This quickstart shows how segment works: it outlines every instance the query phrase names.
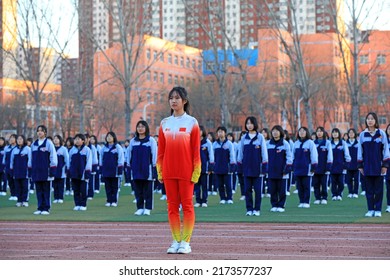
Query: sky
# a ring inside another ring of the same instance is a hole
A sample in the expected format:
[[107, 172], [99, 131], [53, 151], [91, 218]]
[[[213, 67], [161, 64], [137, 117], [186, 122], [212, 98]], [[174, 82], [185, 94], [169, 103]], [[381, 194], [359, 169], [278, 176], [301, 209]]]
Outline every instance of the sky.
[[[365, 9], [363, 9], [361, 18], [362, 20], [361, 25], [363, 29], [369, 29], [390, 30], [390, 0], [354, 0], [357, 8], [365, 1]], [[64, 0], [60, 1], [48, 0], [39, 0], [41, 1], [50, 3], [53, 7], [53, 13], [61, 17], [61, 26], [64, 30], [60, 34], [68, 34], [70, 30], [75, 30], [77, 27], [77, 22], [73, 22], [71, 27], [70, 19], [72, 18], [72, 14], [75, 10], [74, 0]], [[67, 51], [71, 57], [78, 57], [78, 36], [77, 32], [71, 37]], [[345, 19], [348, 20], [350, 14], [347, 6], [351, 4], [353, 0], [345, 0], [346, 5], [345, 8]], [[64, 36], [63, 40], [67, 40], [67, 36]], [[362, 15], [368, 15], [368, 17]]]

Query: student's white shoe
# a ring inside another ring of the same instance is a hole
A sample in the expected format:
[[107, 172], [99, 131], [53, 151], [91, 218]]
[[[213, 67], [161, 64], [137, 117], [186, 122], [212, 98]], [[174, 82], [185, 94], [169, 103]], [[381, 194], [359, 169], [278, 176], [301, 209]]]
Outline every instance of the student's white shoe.
[[294, 192], [294, 194], [298, 194], [298, 190], [294, 190], [293, 194]]
[[337, 201], [337, 196], [333, 196], [332, 199], [332, 201]]
[[375, 211], [372, 210], [368, 211], [365, 215], [365, 217], [373, 217], [375, 215]]
[[247, 198], [245, 196], [241, 196], [240, 199], [240, 201], [243, 201]]
[[319, 200], [315, 200], [313, 203], [313, 204], [318, 205], [322, 202]]
[[21, 202], [17, 202], [16, 205], [16, 207], [21, 207], [22, 205], [22, 203]]
[[23, 202], [22, 205], [22, 207], [28, 207], [29, 205], [29, 203], [27, 202]]
[[38, 210], [36, 211], [34, 211], [33, 214], [36, 215], [40, 215], [42, 211]]
[[358, 198], [358, 195], [357, 194], [353, 194], [353, 198]]
[[58, 200], [54, 200], [53, 202], [54, 204], [58, 203]]
[[63, 204], [64, 201], [61, 199], [59, 199], [58, 202], [59, 204]]
[[375, 211], [374, 213], [374, 217], [382, 217], [381, 211]]
[[363, 190], [360, 194], [360, 195], [365, 196], [366, 194], [365, 190], [364, 192]]
[[280, 213], [285, 212], [285, 208], [283, 208], [279, 207], [278, 209], [277, 207], [277, 212], [282, 212]]
[[207, 208], [208, 206], [208, 204], [206, 203], [202, 203], [201, 207]]
[[80, 210], [80, 206], [76, 206], [72, 209], [75, 211], [79, 211]]
[[192, 251], [189, 243], [184, 241], [181, 241], [179, 249], [177, 251], [178, 254], [187, 254], [192, 252], [190, 251]]
[[254, 210], [252, 215], [255, 216], [260, 216], [260, 211], [258, 211]]
[[341, 196], [337, 196], [337, 200], [340, 201], [342, 201], [342, 197]]
[[326, 205], [327, 204], [327, 200], [326, 199], [322, 199], [321, 202], [321, 204]]
[[199, 203], [195, 203], [194, 206], [195, 207], [197, 208], [201, 206], [201, 204]]
[[87, 209], [87, 207], [85, 206], [80, 206], [79, 209], [81, 211], [86, 211]]
[[227, 202], [225, 200], [221, 200], [220, 203], [221, 204], [225, 204]]
[[117, 203], [113, 202], [112, 204], [111, 202], [111, 207], [117, 207], [119, 205]]
[[151, 210], [147, 209], [145, 209], [143, 213], [143, 215], [150, 216], [151, 212]]
[[109, 202], [105, 203], [106, 208], [107, 207], [110, 207], [111, 205], [111, 203], [107, 203]]
[[34, 190], [29, 190], [30, 195], [31, 194], [34, 194]]
[[93, 197], [89, 197], [86, 199], [90, 200], [93, 200]]
[[138, 209], [134, 214], [134, 215], [139, 216], [143, 215], [144, 213], [144, 209]]
[[137, 203], [137, 199], [135, 199], [134, 198], [133, 203]]
[[160, 200], [164, 201], [162, 200], [166, 200], [166, 195], [162, 195], [160, 199]]
[[70, 191], [66, 191], [65, 194], [67, 196], [71, 195], [70, 194]]
[[42, 210], [41, 215], [50, 215], [50, 212], [48, 211], [43, 211]]
[[94, 190], [94, 193], [99, 194], [101, 192], [98, 190]]
[[233, 204], [233, 200], [227, 200], [227, 204]]
[[286, 193], [286, 196], [290, 196], [291, 194], [288, 190]]
[[350, 194], [346, 197], [350, 198], [353, 198], [353, 194]]
[[246, 216], [252, 216], [253, 214], [253, 212], [251, 211], [247, 211], [246, 214]]
[[302, 207], [305, 208], [310, 208], [310, 204], [306, 203], [304, 203]]
[[270, 212], [277, 212], [277, 207], [272, 207], [270, 210]]
[[170, 247], [168, 248], [167, 253], [170, 254], [175, 254], [177, 253], [180, 246], [180, 243], [176, 241], [173, 241]]
[[303, 208], [304, 203], [300, 203], [298, 206], [298, 208]]
[[390, 213], [390, 205], [388, 205], [385, 211]]
[[213, 196], [216, 196], [217, 194], [216, 190], [215, 192], [214, 190], [212, 193]]

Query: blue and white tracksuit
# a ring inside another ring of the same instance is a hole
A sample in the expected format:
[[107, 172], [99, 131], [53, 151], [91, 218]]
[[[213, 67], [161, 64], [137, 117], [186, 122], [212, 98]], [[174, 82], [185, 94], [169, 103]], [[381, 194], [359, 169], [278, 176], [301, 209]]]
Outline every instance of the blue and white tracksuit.
[[214, 168], [215, 184], [218, 189], [221, 201], [232, 200], [232, 174], [235, 168], [236, 162], [234, 146], [232, 142], [226, 139], [222, 141], [218, 139], [213, 144], [214, 155], [214, 159], [215, 163]]
[[7, 182], [10, 189], [10, 196], [12, 197], [16, 197], [16, 193], [13, 176], [12, 175], [10, 167], [10, 163], [11, 155], [13, 150], [16, 146], [16, 144], [14, 145], [7, 145], [4, 149], [4, 155], [3, 159], [4, 171], [6, 179], [6, 183]]
[[74, 202], [76, 206], [87, 207], [87, 197], [88, 185], [87, 183], [91, 176], [92, 166], [92, 152], [88, 146], [83, 145], [79, 147], [75, 146], [69, 151], [69, 176], [71, 179], [74, 195]]
[[196, 202], [200, 204], [205, 203], [207, 204], [208, 194], [208, 181], [209, 173], [213, 170], [214, 162], [214, 153], [211, 141], [206, 138], [202, 138], [200, 146], [201, 168], [201, 173], [200, 177], [198, 181], [195, 185], [195, 192]]
[[50, 139], [45, 138], [44, 140], [37, 140], [31, 145], [32, 157], [32, 169], [31, 173], [32, 181], [35, 183], [38, 206], [38, 211], [49, 211], [51, 206], [51, 200], [50, 196], [51, 188], [51, 183], [54, 179], [58, 162], [57, 154], [54, 145]]
[[328, 194], [327, 187], [328, 189], [329, 176], [333, 161], [333, 152], [330, 140], [323, 139], [319, 140], [318, 139], [314, 141], [317, 148], [318, 158], [318, 164], [313, 177], [313, 184], [314, 190], [315, 200], [327, 200]]
[[5, 153], [4, 148], [5, 150], [5, 145], [4, 147], [0, 147], [0, 192], [2, 192], [6, 193], [7, 189], [7, 183], [6, 176], [4, 172], [5, 166], [3, 163], [3, 161]]
[[10, 164], [11, 171], [14, 181], [16, 194], [18, 203], [28, 202], [29, 198], [28, 182], [28, 178], [31, 172], [31, 160], [32, 156], [30, 147], [26, 146], [21, 147], [17, 145], [12, 151], [11, 155]]
[[[386, 194], [387, 202], [387, 206], [390, 206], [390, 166], [387, 167], [386, 180]], [[389, 154], [390, 152], [390, 138], [388, 138]]]
[[361, 175], [357, 167], [357, 162], [358, 142], [356, 138], [354, 141], [347, 140], [346, 143], [348, 147], [351, 160], [348, 167], [347, 166], [346, 182], [348, 187], [349, 193], [350, 194], [354, 195], [353, 194], [357, 195], [359, 190], [360, 177]]
[[105, 187], [107, 200], [107, 203], [118, 203], [118, 192], [120, 181], [119, 179], [122, 177], [124, 168], [124, 155], [123, 150], [120, 144], [117, 143], [109, 146], [108, 142], [101, 150], [100, 159], [100, 163], [101, 175], [105, 183]]
[[59, 147], [55, 147], [57, 153], [58, 163], [56, 171], [55, 178], [53, 182], [54, 196], [54, 200], [63, 200], [64, 198], [65, 181], [66, 177], [66, 173], [69, 166], [69, 158], [68, 149], [63, 146], [57, 146]]
[[358, 153], [357, 159], [358, 161], [358, 169], [362, 168], [364, 173], [366, 186], [366, 195], [368, 210], [371, 211], [381, 211], [383, 198], [383, 178], [381, 172], [382, 167], [390, 168], [390, 158], [389, 145], [386, 134], [378, 128], [373, 135], [366, 129], [359, 134]]
[[309, 204], [310, 202], [310, 194], [311, 180], [312, 176], [315, 171], [318, 164], [318, 154], [315, 142], [309, 139], [302, 140], [298, 140], [294, 143], [293, 150], [293, 156], [294, 160], [293, 165], [293, 170], [296, 180], [296, 184], [300, 203]]
[[332, 197], [342, 197], [343, 192], [344, 188], [344, 176], [351, 160], [348, 147], [344, 140], [339, 140], [337, 143], [332, 140], [331, 142], [333, 153], [333, 162], [331, 170], [332, 186]]
[[93, 198], [94, 196], [94, 192], [96, 177], [99, 175], [97, 175], [99, 163], [97, 149], [95, 145], [90, 144], [89, 143], [88, 148], [90, 148], [92, 157], [92, 168], [90, 180], [87, 182], [88, 188], [87, 198]]
[[[241, 162], [243, 171], [247, 211], [260, 211], [263, 185], [265, 176], [268, 170], [268, 155], [266, 142], [262, 134], [256, 132], [256, 134], [251, 134], [247, 133], [241, 138], [240, 145], [240, 153], [238, 158], [238, 162]], [[252, 189], [255, 193], [255, 202], [253, 203]]]
[[271, 196], [271, 204], [272, 208], [284, 208], [286, 201], [287, 183], [289, 180], [288, 175], [292, 169], [292, 165], [293, 161], [292, 153], [290, 145], [287, 141], [283, 139], [279, 139], [278, 141], [272, 140], [267, 141], [268, 159], [268, 180], [269, 192]]

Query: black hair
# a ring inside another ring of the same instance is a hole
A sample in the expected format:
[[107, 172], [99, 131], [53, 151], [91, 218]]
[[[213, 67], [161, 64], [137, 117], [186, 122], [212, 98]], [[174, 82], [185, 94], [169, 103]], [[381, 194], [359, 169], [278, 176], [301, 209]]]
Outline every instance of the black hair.
[[95, 143], [96, 144], [92, 144], [96, 146], [98, 144], [97, 137], [95, 135], [91, 135], [90, 138], [90, 139], [94, 139]]
[[5, 147], [6, 145], [6, 141], [4, 137], [0, 137], [0, 140], [3, 140], [4, 143], [1, 145], [0, 146], [1, 147]]
[[[186, 102], [184, 105], [184, 110], [188, 115], [189, 113], [190, 105], [188, 97], [188, 94], [185, 88], [184, 87], [176, 86], [177, 87], [173, 87], [171, 91], [169, 92], [168, 97], [168, 102], [172, 97], [173, 93], [175, 93], [175, 92], [180, 96], [184, 103], [185, 100]], [[173, 109], [171, 109], [171, 114], [173, 114]]]
[[[310, 139], [310, 133], [308, 128], [303, 126], [304, 127], [300, 127], [297, 132], [297, 139], [301, 141], [303, 140], [307, 140]], [[299, 135], [299, 131], [303, 129], [306, 133], [306, 134], [304, 138], [302, 139]]]
[[41, 129], [45, 134], [46, 136], [47, 134], [47, 127], [44, 125], [38, 125], [36, 131], [37, 133], [40, 127]]
[[353, 128], [350, 128], [347, 133], [348, 133], [348, 139], [349, 137], [350, 139], [349, 134], [351, 130], [354, 134], [355, 140], [358, 136], [358, 135], [357, 131]]
[[332, 140], [334, 140], [333, 133], [336, 132], [338, 133], [338, 139], [341, 141], [342, 140], [341, 137], [342, 136], [340, 130], [337, 128], [333, 128], [331, 132], [332, 136], [331, 137]]
[[226, 135], [232, 137], [232, 142], [235, 142], [235, 138], [233, 133], [231, 132]]
[[324, 127], [320, 126], [318, 127], [317, 128], [315, 132], [316, 136], [316, 139], [318, 139], [317, 132], [319, 130], [323, 132], [323, 139], [327, 139], [329, 137], [327, 137], [328, 135]]
[[274, 130], [278, 130], [280, 133], [280, 138], [283, 139], [284, 139], [285, 134], [283, 128], [279, 125], [275, 125], [271, 130], [271, 135], [273, 139], [274, 137], [272, 135], [272, 131]]
[[390, 124], [388, 124], [386, 128], [386, 134], [388, 138], [390, 138], [390, 134], [388, 132], [389, 126], [390, 128]]
[[222, 126], [219, 126], [216, 131], [217, 132], [220, 130], [225, 131], [223, 132], [227, 133], [227, 131], [226, 127]]
[[214, 142], [215, 140], [215, 134], [212, 132], [208, 132], [207, 136], [211, 136], [212, 139], [209, 141]]
[[107, 136], [110, 135], [114, 138], [113, 139], [114, 144], [117, 144], [118, 142], [116, 134], [113, 132], [111, 131], [107, 133], [105, 138], [106, 144], [107, 142]]
[[[16, 139], [17, 141], [17, 138], [21, 137], [23, 141], [22, 148], [26, 146], [27, 146], [27, 144], [26, 137], [23, 135], [18, 135]], [[17, 142], [16, 144], [18, 145]]]
[[28, 142], [33, 143], [34, 141], [32, 137], [29, 137], [25, 140]]
[[12, 134], [9, 136], [9, 140], [10, 138], [14, 138], [16, 140], [18, 135], [14, 134]]
[[205, 127], [203, 125], [199, 125], [199, 128], [201, 133], [201, 137], [203, 138], [207, 137], [207, 133]]
[[369, 112], [366, 116], [365, 120], [366, 128], [368, 128], [367, 119], [370, 114], [374, 119], [375, 121], [375, 128], [378, 129], [379, 127], [379, 123], [377, 115], [375, 112]]
[[74, 138], [72, 137], [68, 137], [65, 142], [65, 144], [68, 148], [67, 144], [69, 141], [70, 146], [73, 147], [74, 145]]
[[[145, 135], [147, 138], [150, 134], [150, 131], [148, 123], [144, 120], [139, 120], [136, 125], [136, 127], [137, 128], [139, 124], [142, 124], [145, 128]], [[137, 130], [138, 129], [136, 129], [135, 134], [136, 137], [139, 138], [139, 134]]]
[[254, 116], [250, 116], [246, 118], [244, 125], [246, 131], [249, 131], [246, 126], [246, 125], [248, 121], [248, 120], [253, 124], [254, 128], [253, 130], [256, 131], [258, 130], [258, 124], [257, 120]]
[[55, 135], [54, 138], [58, 138], [60, 143], [58, 144], [61, 146], [63, 146], [63, 138], [59, 135]]
[[261, 131], [261, 133], [265, 132], [266, 134], [265, 140], [269, 140], [271, 136], [270, 135], [270, 130], [267, 128], [262, 128]]
[[284, 130], [284, 136], [286, 141], [290, 141], [290, 136], [288, 130]]
[[85, 134], [79, 133], [75, 135], [74, 138], [74, 139], [79, 138], [85, 142], [86, 139]]

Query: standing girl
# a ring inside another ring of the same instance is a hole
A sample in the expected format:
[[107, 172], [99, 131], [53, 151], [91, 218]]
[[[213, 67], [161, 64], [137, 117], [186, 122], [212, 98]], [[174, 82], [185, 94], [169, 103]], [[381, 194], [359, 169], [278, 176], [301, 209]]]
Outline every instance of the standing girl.
[[[93, 187], [94, 193], [100, 193], [100, 175], [101, 177], [99, 165], [96, 166], [95, 174], [92, 174], [93, 177], [94, 175], [93, 182]], [[97, 161], [100, 162], [101, 147], [98, 144], [97, 138], [95, 135], [91, 135], [90, 140], [90, 145], [95, 147], [97, 152]]]
[[358, 148], [357, 133], [355, 129], [352, 128], [348, 130], [348, 140], [346, 141], [349, 151], [351, 157], [351, 161], [348, 167], [347, 166], [346, 182], [348, 187], [349, 193], [348, 197], [351, 198], [358, 198], [358, 194], [360, 178], [360, 172], [358, 171], [357, 164], [357, 154]]
[[153, 195], [152, 182], [155, 176], [154, 175], [156, 166], [157, 154], [157, 144], [154, 138], [150, 137], [150, 133], [148, 123], [143, 120], [137, 122], [135, 137], [130, 142], [128, 146], [126, 163], [127, 161], [127, 167], [130, 171], [130, 179], [132, 179], [134, 183], [135, 196], [137, 199], [137, 210], [134, 214], [138, 216], [143, 215], [150, 215], [150, 212], [153, 207]]
[[285, 212], [285, 208], [287, 187], [288, 175], [292, 169], [292, 154], [291, 150], [290, 145], [284, 138], [284, 133], [283, 128], [279, 125], [277, 125], [272, 128], [271, 133], [272, 136], [271, 140], [267, 141], [268, 157], [268, 175], [269, 191], [271, 195], [271, 212]]
[[[216, 187], [215, 180], [214, 172], [212, 170], [208, 177], [208, 195], [212, 195], [215, 196], [217, 195], [217, 191]], [[211, 142], [212, 146], [215, 141], [216, 140], [213, 132], [208, 132], [207, 137], [207, 139]]]
[[314, 190], [315, 200], [313, 204], [327, 204], [329, 176], [333, 161], [333, 154], [332, 147], [330, 141], [326, 137], [326, 133], [324, 127], [318, 127], [316, 130], [316, 139], [314, 142], [317, 148], [318, 158], [318, 163], [315, 174], [313, 176], [313, 184]]
[[100, 166], [102, 177], [105, 183], [106, 197], [107, 198], [105, 206], [110, 207], [117, 207], [118, 201], [118, 193], [121, 176], [122, 177], [124, 166], [124, 155], [123, 150], [120, 144], [118, 143], [117, 138], [115, 133], [111, 131], [112, 132], [108, 132], [105, 138], [106, 143], [101, 151], [100, 162]]
[[[387, 205], [386, 212], [390, 212], [390, 167], [387, 168], [386, 179], [386, 187]], [[389, 124], [386, 129], [386, 133], [388, 141], [389, 147], [390, 150], [390, 124]]]
[[367, 114], [365, 121], [366, 129], [360, 133], [359, 137], [358, 152], [358, 167], [361, 174], [365, 176], [366, 192], [368, 211], [365, 215], [367, 217], [381, 217], [381, 210], [383, 198], [383, 176], [386, 174], [390, 164], [390, 155], [386, 133], [379, 129], [378, 117], [373, 111]]
[[314, 143], [311, 139], [309, 130], [305, 127], [301, 127], [298, 131], [297, 140], [294, 144], [293, 149], [293, 154], [294, 160], [293, 165], [293, 169], [296, 180], [296, 186], [298, 191], [299, 201], [300, 202], [298, 206], [300, 208], [310, 208], [310, 193], [311, 179], [314, 173], [318, 163], [318, 155], [316, 147]]
[[[242, 137], [240, 144], [240, 153], [238, 158], [238, 162], [242, 163], [245, 191], [247, 216], [260, 216], [261, 201], [262, 199], [263, 180], [268, 168], [268, 155], [266, 142], [262, 134], [258, 133], [258, 126], [257, 119], [252, 116], [246, 118], [245, 123], [246, 135]], [[254, 189], [255, 199], [253, 204], [253, 191]]]
[[[73, 195], [73, 191], [71, 187], [71, 180], [69, 176], [66, 176], [65, 181], [65, 186], [66, 192], [65, 190], [65, 195]], [[72, 149], [74, 145], [74, 141], [73, 137], [68, 137], [65, 142], [65, 147], [67, 150], [68, 154], [68, 156], [71, 149]]]
[[[190, 242], [195, 222], [195, 214], [192, 199], [194, 188], [194, 183], [198, 182], [201, 171], [200, 146], [200, 130], [197, 120], [188, 114], [189, 106], [189, 102], [187, 92], [183, 87], [175, 87], [168, 93], [168, 98], [171, 111], [171, 116], [162, 120], [159, 131], [158, 155], [157, 160], [158, 181], [164, 182], [167, 196], [168, 212], [168, 218], [171, 230], [173, 241], [166, 253], [174, 253], [185, 254], [191, 252]], [[181, 233], [181, 225], [179, 209], [181, 203], [183, 211], [183, 225]]]
[[5, 165], [3, 163], [3, 158], [4, 160], [6, 142], [4, 137], [0, 137], [0, 196], [6, 196], [6, 194], [7, 182], [5, 178], [4, 169]]
[[87, 211], [87, 205], [88, 181], [90, 178], [92, 166], [92, 155], [91, 151], [85, 144], [86, 138], [84, 134], [76, 134], [74, 140], [74, 147], [70, 150], [69, 155], [69, 176], [71, 179], [74, 195], [74, 200], [75, 206], [72, 210], [79, 211]]
[[13, 175], [17, 200], [16, 207], [28, 207], [29, 194], [28, 183], [28, 177], [30, 177], [31, 167], [31, 149], [27, 145], [26, 138], [22, 135], [17, 136], [17, 146], [13, 150], [11, 156], [10, 163], [11, 171]]
[[58, 203], [62, 204], [64, 199], [64, 194], [66, 174], [67, 170], [69, 166], [69, 157], [68, 150], [63, 145], [63, 140], [61, 136], [59, 135], [55, 135], [53, 140], [55, 148], [57, 153], [57, 157], [58, 163], [56, 171], [55, 178], [53, 182], [54, 194], [54, 199], [53, 203]]
[[31, 147], [32, 153], [32, 179], [35, 184], [38, 206], [37, 211], [34, 212], [35, 215], [50, 215], [51, 199], [50, 195], [52, 184], [50, 183], [54, 180], [54, 176], [56, 172], [57, 164], [57, 156], [55, 148], [53, 142], [46, 137], [47, 133], [47, 128], [43, 125], [39, 125], [37, 128], [37, 133], [38, 139], [33, 143]]
[[3, 162], [6, 179], [7, 182], [10, 190], [10, 195], [9, 200], [13, 200], [16, 201], [17, 199], [15, 188], [14, 181], [11, 171], [10, 162], [11, 156], [13, 149], [15, 149], [16, 145], [16, 141], [17, 135], [15, 134], [10, 135], [10, 136], [8, 141], [9, 145], [5, 147], [4, 152]]
[[331, 138], [331, 142], [333, 154], [333, 162], [331, 170], [332, 184], [332, 200], [336, 200], [341, 201], [342, 199], [342, 195], [344, 187], [344, 174], [346, 174], [346, 170], [351, 160], [348, 147], [345, 141], [341, 139], [341, 133], [338, 128], [334, 128], [331, 133], [332, 137]]

